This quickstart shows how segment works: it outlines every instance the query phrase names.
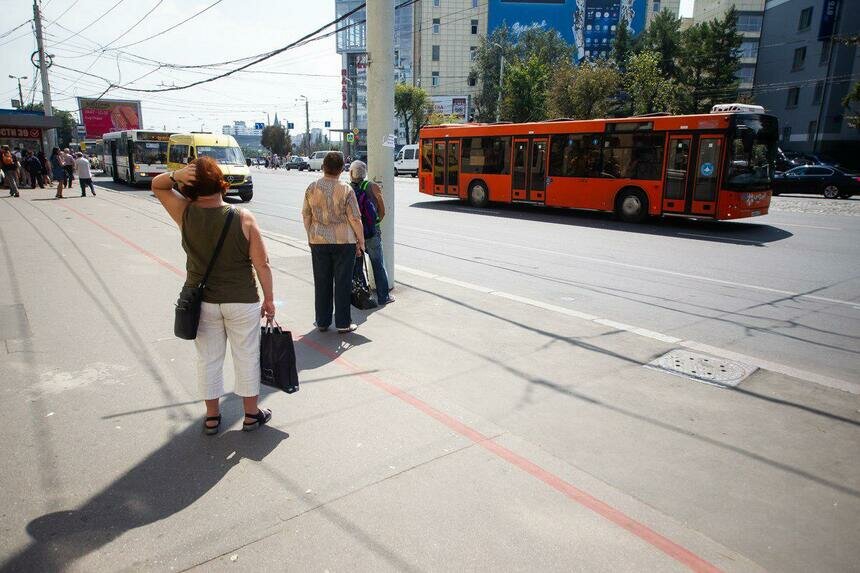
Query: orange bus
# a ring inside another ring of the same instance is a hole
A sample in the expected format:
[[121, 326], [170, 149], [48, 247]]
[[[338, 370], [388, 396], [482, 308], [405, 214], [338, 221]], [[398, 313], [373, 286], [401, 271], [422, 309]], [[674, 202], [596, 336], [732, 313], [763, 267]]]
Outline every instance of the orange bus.
[[728, 104], [715, 106], [710, 114], [675, 116], [658, 114], [615, 119], [583, 120], [555, 120], [532, 123], [457, 124], [423, 127], [420, 132], [419, 191], [432, 196], [461, 198], [480, 208], [490, 202], [520, 203], [615, 212], [624, 221], [638, 222], [648, 216], [666, 215], [723, 220], [768, 214], [778, 134], [778, 121], [758, 106]]

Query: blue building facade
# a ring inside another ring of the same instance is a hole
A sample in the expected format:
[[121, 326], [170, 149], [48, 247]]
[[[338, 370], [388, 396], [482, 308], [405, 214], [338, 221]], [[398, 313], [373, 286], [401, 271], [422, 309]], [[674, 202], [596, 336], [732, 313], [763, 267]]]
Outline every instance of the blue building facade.
[[489, 0], [488, 15], [488, 32], [492, 33], [495, 29], [505, 24], [516, 34], [535, 27], [557, 30], [565, 40], [576, 47], [576, 59], [609, 57], [618, 24], [624, 18], [633, 36], [641, 32], [646, 24], [647, 0]]

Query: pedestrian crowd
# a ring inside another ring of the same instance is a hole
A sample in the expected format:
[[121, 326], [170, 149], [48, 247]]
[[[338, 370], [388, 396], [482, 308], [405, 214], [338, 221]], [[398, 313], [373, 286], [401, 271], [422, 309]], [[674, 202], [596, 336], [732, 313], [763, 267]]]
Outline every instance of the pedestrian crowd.
[[[234, 207], [224, 201], [227, 186], [216, 162], [210, 158], [200, 157], [181, 169], [159, 175], [152, 181], [152, 191], [181, 230], [182, 246], [186, 254], [186, 280], [179, 303], [188, 290], [202, 290], [198, 325], [194, 335], [198, 389], [205, 406], [203, 430], [208, 436], [218, 433], [221, 422], [220, 399], [224, 394], [223, 365], [229, 340], [235, 371], [235, 393], [242, 398], [244, 413], [243, 430], [252, 431], [268, 423], [272, 415], [271, 410], [258, 407], [261, 378], [261, 319], [272, 324], [276, 312], [271, 269], [266, 248], [256, 219], [247, 209]], [[380, 185], [367, 180], [367, 166], [361, 161], [353, 162], [350, 168], [350, 184], [341, 181], [345, 161], [340, 153], [331, 152], [323, 160], [323, 176], [309, 185], [304, 194], [302, 216], [310, 247], [314, 286], [315, 326], [321, 332], [329, 331], [333, 323], [338, 332], [345, 334], [358, 329], [351, 316], [351, 298], [357, 285], [367, 289], [363, 263], [365, 255], [369, 256], [377, 291], [378, 306], [394, 302], [384, 265], [380, 224], [386, 212]], [[52, 164], [56, 172], [64, 164], [58, 152]]]
[[0, 148], [0, 166], [2, 170], [3, 185], [9, 189], [11, 197], [20, 197], [20, 188], [43, 188], [57, 183], [56, 198], [63, 198], [63, 190], [72, 185], [76, 175], [81, 188], [82, 197], [86, 195], [86, 187], [95, 196], [94, 186], [93, 186], [90, 160], [81, 152], [72, 153], [69, 149], [54, 148], [49, 160], [41, 150], [37, 152], [20, 148], [11, 149], [6, 144]]

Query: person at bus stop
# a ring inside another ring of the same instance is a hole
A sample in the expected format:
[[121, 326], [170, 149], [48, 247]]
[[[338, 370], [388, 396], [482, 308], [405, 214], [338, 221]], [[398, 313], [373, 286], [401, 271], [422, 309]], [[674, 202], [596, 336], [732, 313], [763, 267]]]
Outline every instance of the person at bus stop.
[[66, 177], [66, 173], [62, 156], [59, 148], [55, 147], [54, 146], [50, 160], [52, 177], [57, 183], [57, 190], [55, 198], [59, 199], [63, 199], [63, 190], [65, 186]]
[[343, 156], [338, 152], [328, 152], [322, 162], [323, 177], [310, 184], [305, 193], [302, 210], [303, 220], [311, 250], [314, 284], [316, 325], [320, 331], [328, 331], [332, 320], [332, 300], [334, 296], [334, 311], [335, 325], [339, 333], [352, 332], [358, 327], [351, 322], [350, 311], [353, 273], [355, 258], [363, 254], [365, 243], [359, 208], [353, 189], [339, 180], [343, 167]]
[[36, 154], [41, 166], [41, 180], [42, 184], [51, 185], [52, 181], [50, 177], [49, 163], [43, 151], [39, 150]]
[[7, 145], [3, 145], [0, 151], [0, 163], [4, 176], [4, 183], [9, 187], [11, 197], [19, 197], [18, 184], [18, 173], [19, 162]]
[[41, 172], [42, 170], [42, 165], [38, 158], [35, 154], [28, 150], [24, 161], [24, 167], [30, 176], [31, 188], [35, 189], [37, 184], [38, 184], [40, 188], [44, 188]]
[[[160, 174], [152, 181], [152, 191], [182, 231], [182, 246], [187, 254], [185, 286], [197, 286], [202, 279], [229, 216], [233, 213], [222, 250], [215, 262], [204, 292], [199, 325], [196, 338], [198, 388], [205, 402], [204, 434], [217, 434], [221, 420], [219, 400], [224, 393], [223, 364], [229, 339], [235, 371], [235, 394], [242, 397], [245, 416], [242, 429], [250, 432], [270, 422], [272, 411], [258, 407], [261, 374], [260, 359], [261, 316], [273, 321], [275, 314], [272, 273], [265, 245], [254, 216], [245, 209], [234, 209], [223, 199], [229, 187], [216, 161], [210, 157], [201, 156], [180, 170]], [[260, 303], [257, 280], [264, 292]]]
[[[384, 263], [382, 245], [382, 236], [380, 224], [385, 214], [385, 206], [381, 190], [378, 184], [367, 179], [367, 165], [361, 161], [353, 161], [349, 169], [351, 184], [359, 204], [365, 229], [372, 231], [365, 234], [365, 243], [375, 281], [378, 302], [380, 306], [396, 301], [389, 293], [390, 287]], [[363, 267], [363, 255], [356, 258], [354, 268], [354, 278], [367, 285]], [[362, 207], [364, 200], [372, 203], [377, 216], [375, 221], [364, 221], [369, 210]]]
[[75, 158], [71, 152], [69, 148], [65, 148], [63, 155], [63, 163], [67, 181], [66, 186], [71, 188], [74, 180], [75, 166]]
[[92, 180], [90, 161], [80, 152], [76, 152], [75, 168], [81, 189], [81, 196], [86, 197], [86, 187], [89, 186], [92, 196], [96, 196]]

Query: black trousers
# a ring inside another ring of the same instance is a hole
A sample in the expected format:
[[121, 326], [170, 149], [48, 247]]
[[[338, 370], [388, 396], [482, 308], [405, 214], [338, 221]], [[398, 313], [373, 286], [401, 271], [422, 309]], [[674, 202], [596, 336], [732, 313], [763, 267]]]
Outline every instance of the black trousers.
[[30, 175], [32, 188], [35, 189], [37, 184], [38, 184], [40, 188], [44, 188], [41, 172], [37, 170], [27, 170]]
[[70, 166], [66, 165], [64, 169], [66, 173], [66, 178], [67, 182], [66, 187], [71, 187], [73, 183], [74, 179], [74, 166]]
[[318, 327], [327, 327], [331, 325], [333, 300], [335, 324], [337, 328], [347, 328], [351, 323], [351, 314], [350, 310], [353, 272], [355, 257], [355, 244], [312, 244], [311, 248], [315, 295], [315, 309], [316, 323]]

